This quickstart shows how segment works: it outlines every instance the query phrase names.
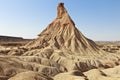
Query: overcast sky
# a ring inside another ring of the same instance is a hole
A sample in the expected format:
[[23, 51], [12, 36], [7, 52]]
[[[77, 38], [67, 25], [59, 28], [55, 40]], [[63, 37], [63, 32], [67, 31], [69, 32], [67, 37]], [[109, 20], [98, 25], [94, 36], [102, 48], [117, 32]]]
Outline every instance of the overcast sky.
[[29, 38], [36, 38], [39, 33], [46, 28], [49, 23], [50, 23], [55, 19], [56, 15], [56, 9], [59, 2], [64, 2], [64, 4], [68, 12], [75, 23], [77, 28], [87, 37], [93, 40], [116, 40], [120, 40], [120, 0], [0, 0], [0, 35], [16, 36], [20, 37]]

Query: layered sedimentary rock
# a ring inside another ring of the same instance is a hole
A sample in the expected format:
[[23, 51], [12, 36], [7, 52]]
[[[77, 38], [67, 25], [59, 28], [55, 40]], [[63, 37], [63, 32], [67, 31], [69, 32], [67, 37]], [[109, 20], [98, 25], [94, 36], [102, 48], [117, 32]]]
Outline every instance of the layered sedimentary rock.
[[61, 3], [58, 5], [57, 12], [57, 16], [53, 22], [49, 24], [45, 30], [41, 33], [40, 33], [38, 38], [35, 40], [27, 44], [26, 46], [30, 48], [38, 48], [43, 49], [47, 47], [48, 47], [54, 50], [59, 50], [63, 51], [65, 50], [69, 52], [71, 52], [71, 54], [81, 55], [96, 54], [102, 54], [102, 53], [98, 46], [91, 40], [87, 38], [76, 28], [74, 23], [69, 15], [67, 11], [64, 7], [64, 5], [65, 4]]
[[[0, 53], [0, 79], [3, 80], [31, 80], [64, 80], [92, 80], [99, 80], [101, 79], [106, 80], [110, 80], [111, 77], [115, 80], [119, 80], [119, 77], [115, 76], [114, 78], [112, 74], [119, 75], [119, 66], [116, 68], [115, 66], [120, 64], [120, 54], [118, 53], [109, 53], [104, 51], [100, 49], [98, 45], [95, 44], [95, 42], [87, 38], [75, 27], [75, 23], [72, 20], [67, 11], [64, 7], [64, 3], [59, 3], [57, 10], [57, 16], [53, 22], [49, 24], [45, 30], [39, 34], [38, 38], [30, 42], [23, 47], [21, 47], [17, 49], [13, 49], [7, 53], [6, 54]], [[117, 70], [114, 72], [108, 72], [112, 70]], [[113, 68], [109, 70], [104, 68]]]

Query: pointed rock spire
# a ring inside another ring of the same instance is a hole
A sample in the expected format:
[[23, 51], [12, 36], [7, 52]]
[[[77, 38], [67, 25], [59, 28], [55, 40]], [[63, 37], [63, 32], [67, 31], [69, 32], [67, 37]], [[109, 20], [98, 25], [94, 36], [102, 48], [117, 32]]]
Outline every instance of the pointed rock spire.
[[65, 51], [63, 50], [71, 51], [71, 53], [79, 55], [77, 54], [95, 54], [101, 52], [99, 48], [95, 43], [95, 42], [87, 38], [76, 28], [74, 23], [70, 17], [67, 11], [64, 6], [64, 3], [59, 3], [57, 9], [57, 17], [53, 22], [49, 24], [47, 28], [39, 34], [39, 37], [35, 40], [27, 44], [26, 46], [31, 47], [39, 47], [41, 49], [45, 49], [43, 48], [49, 47], [54, 50], [59, 49], [57, 50]]
[[[61, 23], [62, 24], [69, 24], [67, 23], [75, 25], [68, 13], [64, 6], [64, 3], [59, 3], [57, 9], [57, 18], [55, 19], [59, 19], [59, 20]], [[57, 21], [58, 21], [58, 20], [54, 20]]]
[[65, 13], [67, 13], [67, 12], [64, 6], [64, 3], [59, 3], [57, 9], [57, 18], [62, 18]]

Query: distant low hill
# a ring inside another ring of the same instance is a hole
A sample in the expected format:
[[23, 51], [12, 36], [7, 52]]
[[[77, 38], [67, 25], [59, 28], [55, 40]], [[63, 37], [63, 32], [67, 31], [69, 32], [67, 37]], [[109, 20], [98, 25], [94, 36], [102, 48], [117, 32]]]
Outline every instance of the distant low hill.
[[21, 37], [17, 37], [9, 36], [0, 36], [0, 45], [3, 46], [21, 46], [32, 40], [33, 39], [25, 39]]
[[25, 40], [21, 37], [18, 37], [6, 36], [0, 36], [0, 41], [18, 41]]

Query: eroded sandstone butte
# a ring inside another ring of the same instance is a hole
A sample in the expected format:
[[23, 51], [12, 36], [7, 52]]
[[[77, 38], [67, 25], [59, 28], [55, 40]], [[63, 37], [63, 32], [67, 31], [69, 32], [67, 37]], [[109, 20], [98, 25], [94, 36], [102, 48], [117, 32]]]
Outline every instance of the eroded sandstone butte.
[[[9, 52], [5, 54], [1, 53], [0, 54], [0, 80], [69, 80], [97, 80], [95, 79], [101, 80], [99, 79], [106, 80], [111, 80], [111, 78], [114, 80], [120, 80], [119, 76], [114, 76], [120, 74], [120, 70], [118, 70], [120, 66], [116, 67], [114, 67], [120, 64], [120, 54], [118, 53], [112, 53], [106, 52], [100, 49], [98, 45], [95, 44], [95, 42], [85, 37], [75, 26], [75, 24], [72, 20], [67, 11], [65, 8], [63, 3], [59, 3], [58, 7], [57, 8], [57, 16], [52, 23], [49, 24], [46, 29], [39, 34], [38, 38], [30, 42], [23, 47], [21, 47], [17, 49], [13, 49]], [[105, 69], [107, 68], [113, 68], [111, 69]]]

